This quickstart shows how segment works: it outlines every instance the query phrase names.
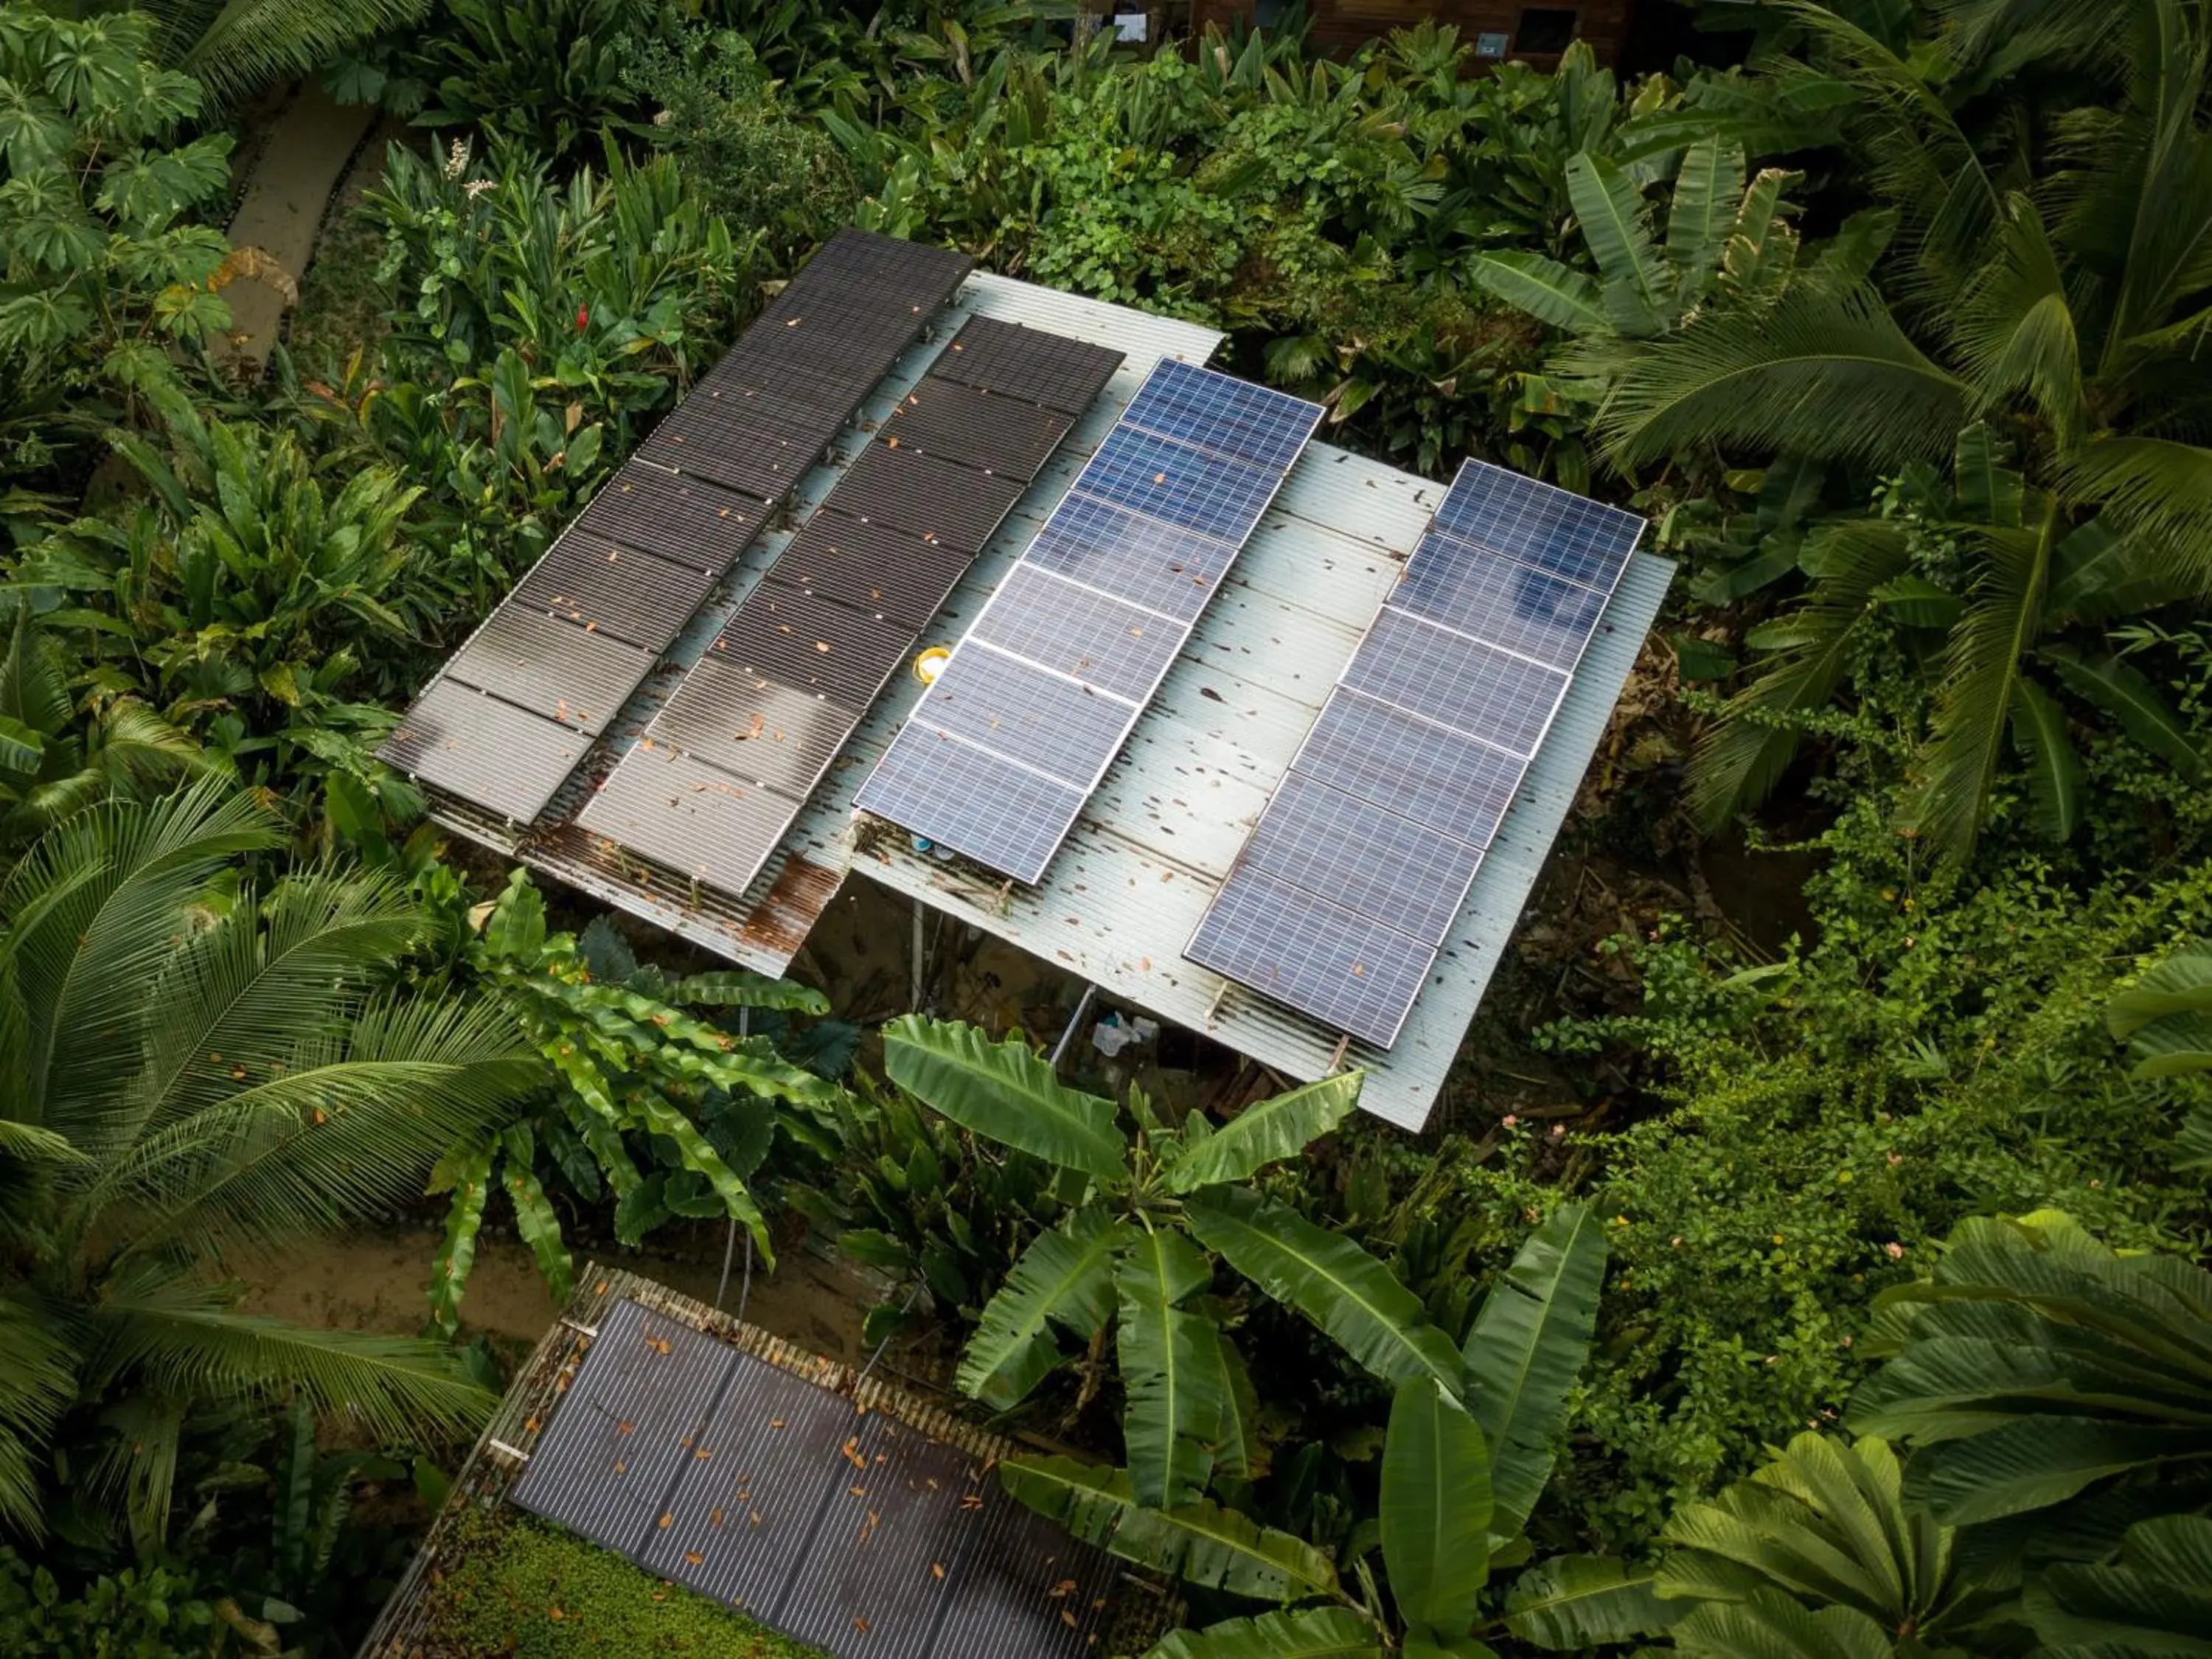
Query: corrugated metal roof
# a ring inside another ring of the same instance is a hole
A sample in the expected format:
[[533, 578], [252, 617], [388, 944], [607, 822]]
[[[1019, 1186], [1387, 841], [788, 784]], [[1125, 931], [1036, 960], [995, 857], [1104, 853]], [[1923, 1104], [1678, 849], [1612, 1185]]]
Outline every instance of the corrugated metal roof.
[[[1182, 949], [1444, 492], [1443, 486], [1326, 444], [1304, 453], [1040, 886], [1006, 892], [890, 838], [854, 859], [852, 797], [916, 701], [902, 681], [881, 697], [752, 889], [732, 905], [686, 892], [681, 881], [640, 879], [635, 864], [562, 835], [520, 854], [559, 878], [761, 972], [781, 973], [803, 941], [790, 910], [786, 869], [860, 869], [870, 878], [1091, 981], [1113, 998], [1197, 1030], [1299, 1080], [1322, 1076], [1339, 1060], [1368, 1067], [1365, 1109], [1410, 1129], [1424, 1124], [1567, 812], [1673, 574], [1671, 563], [1644, 555], [1634, 559], [1396, 1045], [1385, 1054], [1355, 1044], [1340, 1054], [1340, 1035], [1182, 959]], [[954, 592], [926, 638], [950, 645], [964, 633], [1155, 362], [1165, 356], [1203, 362], [1222, 337], [1213, 331], [978, 272], [956, 301], [952, 315], [987, 314], [1115, 346], [1128, 360]], [[690, 660], [783, 542], [788, 531], [765, 536], [734, 574], [730, 593], [707, 605], [674, 654]], [[933, 347], [908, 354], [866, 408], [879, 421], [925, 369]], [[666, 694], [649, 680], [616, 730], [624, 744]], [[827, 467], [808, 480], [799, 498], [809, 512], [836, 477]], [[446, 821], [482, 839], [515, 845], [458, 812]], [[574, 811], [573, 783], [544, 820], [556, 825]]]

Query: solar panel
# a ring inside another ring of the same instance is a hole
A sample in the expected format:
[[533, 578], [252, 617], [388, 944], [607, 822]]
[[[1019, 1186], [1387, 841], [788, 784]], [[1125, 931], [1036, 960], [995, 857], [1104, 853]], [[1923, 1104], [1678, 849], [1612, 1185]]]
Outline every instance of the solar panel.
[[737, 778], [763, 784], [800, 799], [812, 789], [866, 710], [752, 675], [710, 653], [684, 679], [653, 722], [653, 732]]
[[1073, 425], [1073, 418], [1060, 412], [931, 375], [924, 377], [900, 403], [881, 430], [887, 442], [899, 448], [994, 471], [1011, 465], [1027, 477], [1034, 477]]
[[[1018, 880], [1036, 882], [1118, 751], [1319, 418], [1319, 406], [1177, 363], [1158, 365], [1131, 407], [1163, 423], [1182, 422], [1191, 442], [1138, 428], [1124, 414], [969, 632], [856, 798], [860, 805]], [[1229, 448], [1266, 458], [1261, 466], [1228, 457]], [[1006, 798], [978, 804], [978, 789], [1005, 790]], [[1221, 414], [1219, 433], [1204, 425], [1208, 410]]]
[[594, 735], [604, 729], [653, 665], [653, 654], [558, 617], [532, 611], [510, 599], [496, 608], [477, 634], [447, 664], [445, 678], [493, 693], [520, 708]]
[[1026, 554], [1023, 562], [1167, 617], [1194, 623], [1240, 550], [1237, 546], [1158, 521], [1138, 513], [1079, 494], [1065, 497]]
[[[961, 383], [924, 377], [913, 400], [890, 420], [738, 611], [647, 732], [578, 816], [578, 824], [726, 892], [744, 891], [885, 682], [908, 659], [919, 633], [1072, 423], [1063, 413]], [[1074, 730], [1100, 695], [1029, 663], [1002, 658], [996, 678], [975, 678], [937, 711], [947, 730], [987, 733], [1013, 721], [1043, 744], [1056, 728], [1033, 721], [1031, 679], [1048, 680]], [[1006, 383], [1102, 386], [1121, 354], [1038, 331], [969, 322], [946, 349], [984, 337], [994, 376]], [[922, 413], [951, 405], [959, 417]]]
[[938, 611], [972, 562], [972, 556], [957, 549], [929, 544], [904, 532], [855, 520], [826, 505], [809, 520], [771, 568], [768, 580], [919, 630]]
[[1321, 1019], [1331, 1027], [1385, 1048], [1394, 1042], [1437, 955], [1437, 948], [1267, 872], [1241, 865], [1220, 890], [1185, 953], [1193, 960]]
[[1643, 518], [1491, 465], [1470, 460], [1463, 465], [1436, 514], [1435, 529], [1476, 548], [1490, 550], [1609, 595], [1646, 525]]
[[1150, 696], [1179, 648], [1186, 630], [1163, 617], [1024, 562], [1010, 571], [995, 601], [969, 635], [969, 641], [993, 647], [1129, 702], [1139, 703]]
[[1333, 694], [1293, 763], [1292, 773], [1316, 776], [1376, 807], [1478, 848], [1487, 847], [1527, 769], [1521, 758], [1358, 692], [1340, 688]]
[[872, 444], [858, 458], [837, 487], [840, 510], [848, 516], [908, 532], [930, 543], [975, 554], [988, 542], [1034, 475], [1034, 469], [993, 474], [881, 442]]
[[770, 511], [767, 502], [633, 461], [626, 465], [594, 498], [568, 534], [580, 539], [607, 541], [698, 567], [719, 575], [734, 562], [765, 525]]
[[865, 786], [861, 803], [867, 810], [1018, 879], [1032, 883], [1039, 878], [1087, 799], [1087, 792], [1052, 779], [969, 743], [909, 722]]
[[1346, 672], [1341, 684], [1525, 757], [1532, 757], [1570, 681], [1566, 672], [1512, 654], [1387, 605]]
[[[720, 576], [735, 563], [890, 362], [912, 342], [972, 267], [963, 255], [847, 231], [823, 247], [743, 337], [599, 494], [556, 544], [453, 659], [380, 753], [395, 765], [489, 810], [526, 822], [559, 790], [550, 769], [581, 758], [562, 729], [602, 732]], [[491, 692], [512, 714], [490, 712], [475, 692]], [[497, 752], [501, 735], [513, 740], [513, 756]]]
[[1163, 362], [1122, 417], [1127, 425], [1200, 447], [1220, 456], [1271, 471], [1287, 471], [1303, 444], [1295, 420], [1285, 421], [1285, 404], [1297, 401], [1263, 386], [1178, 362]]
[[932, 366], [932, 374], [972, 386], [1031, 402], [1073, 416], [1087, 410], [1120, 361], [1121, 353], [1019, 325], [979, 316], [972, 319]]
[[582, 758], [590, 740], [579, 731], [538, 716], [458, 682], [440, 679], [424, 691], [378, 751], [383, 758], [410, 776], [521, 823], [533, 820]]
[[[1185, 952], [1194, 960], [1375, 1044], [1392, 1044], [1465, 899], [1475, 872], [1543, 738], [1643, 526], [1640, 519], [1486, 465], [1467, 463], [1276, 792]], [[1295, 927], [1318, 924], [1335, 930], [1328, 942], [1301, 943]]]
[[576, 818], [580, 826], [677, 873], [732, 893], [742, 892], [775, 852], [783, 829], [801, 803], [746, 781], [658, 742], [635, 745], [595, 791]]
[[607, 543], [569, 536], [562, 538], [514, 591], [517, 605], [543, 610], [574, 625], [586, 626], [645, 650], [657, 652], [672, 641], [714, 585], [711, 573]]
[[1122, 425], [1111, 433], [1079, 476], [1074, 489], [1085, 495], [1144, 514], [1171, 525], [1239, 546], [1279, 485], [1284, 469], [1267, 470], [1224, 459], [1196, 447]]

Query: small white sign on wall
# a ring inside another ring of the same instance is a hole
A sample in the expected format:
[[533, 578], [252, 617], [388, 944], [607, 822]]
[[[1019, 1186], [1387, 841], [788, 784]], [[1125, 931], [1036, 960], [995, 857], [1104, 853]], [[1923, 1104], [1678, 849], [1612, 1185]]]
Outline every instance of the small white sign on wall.
[[1133, 13], [1115, 14], [1113, 18], [1116, 39], [1122, 41], [1143, 42], [1147, 40], [1148, 21], [1146, 13]]
[[1475, 55], [1480, 58], [1504, 58], [1509, 48], [1510, 35], [1504, 32], [1483, 32], [1477, 34], [1475, 43]]

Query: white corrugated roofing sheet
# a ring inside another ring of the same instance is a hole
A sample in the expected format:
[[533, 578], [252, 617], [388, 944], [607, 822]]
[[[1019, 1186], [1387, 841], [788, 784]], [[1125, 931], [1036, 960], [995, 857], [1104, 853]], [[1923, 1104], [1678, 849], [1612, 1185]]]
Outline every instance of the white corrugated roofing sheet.
[[[920, 694], [908, 680], [879, 700], [756, 886], [735, 906], [703, 904], [525, 844], [520, 855], [598, 896], [765, 973], [784, 970], [800, 940], [736, 923], [762, 910], [793, 859], [834, 872], [850, 868], [1093, 982], [1109, 997], [1199, 1031], [1296, 1079], [1317, 1078], [1339, 1061], [1367, 1068], [1364, 1107], [1408, 1129], [1424, 1125], [1571, 803], [1671, 578], [1672, 564], [1642, 554], [1632, 560], [1398, 1042], [1388, 1052], [1371, 1050], [1182, 958], [1182, 949], [1419, 536], [1445, 487], [1322, 443], [1309, 447], [1040, 885], [1006, 890], [882, 836], [855, 854], [852, 798]], [[955, 307], [1118, 347], [1129, 359], [957, 589], [931, 633], [945, 645], [959, 639], [1159, 357], [1204, 362], [1220, 340], [1216, 331], [979, 272], [969, 281]], [[695, 657], [788, 537], [769, 536], [688, 633], [677, 658]], [[933, 349], [911, 354], [867, 409], [879, 419], [921, 373]], [[812, 477], [800, 498], [809, 511], [836, 480], [835, 465]]]

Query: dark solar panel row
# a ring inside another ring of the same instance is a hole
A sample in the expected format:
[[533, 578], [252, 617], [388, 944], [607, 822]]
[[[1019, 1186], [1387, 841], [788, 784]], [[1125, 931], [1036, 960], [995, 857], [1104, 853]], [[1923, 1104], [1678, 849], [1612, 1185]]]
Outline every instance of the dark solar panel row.
[[989, 319], [971, 319], [939, 359], [958, 356], [969, 381], [927, 374], [765, 575], [648, 729], [579, 813], [579, 824], [692, 879], [737, 895], [750, 884], [872, 702], [917, 646], [919, 635], [1072, 425], [1073, 415], [1027, 399], [1048, 379], [1060, 402], [1088, 404], [1119, 364], [1121, 354]]
[[1468, 462], [1230, 872], [1186, 952], [1191, 959], [1384, 1048], [1395, 1042], [1644, 528], [1642, 519], [1486, 465]]
[[693, 1329], [624, 1298], [611, 1306], [511, 1495], [519, 1506], [576, 1531], [641, 1566], [846, 1659], [965, 1659], [991, 1649], [1048, 1659], [1087, 1655], [1099, 1637], [1112, 1563], [1008, 1498], [981, 1459]]
[[1159, 364], [934, 683], [857, 797], [860, 805], [1011, 877], [1038, 881], [1319, 421], [1319, 405], [1172, 360]]
[[878, 380], [963, 279], [971, 264], [963, 255], [848, 231], [820, 251], [609, 483], [442, 672], [380, 752], [390, 763], [453, 794], [525, 823], [536, 817], [572, 771], [584, 746], [570, 738], [600, 734], [714, 586], [759, 534]]

